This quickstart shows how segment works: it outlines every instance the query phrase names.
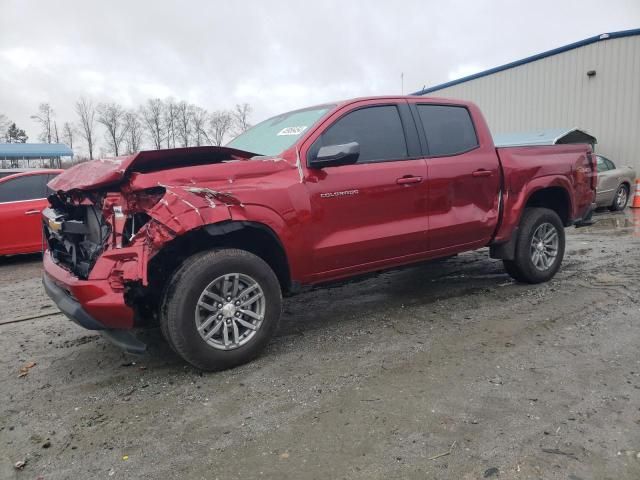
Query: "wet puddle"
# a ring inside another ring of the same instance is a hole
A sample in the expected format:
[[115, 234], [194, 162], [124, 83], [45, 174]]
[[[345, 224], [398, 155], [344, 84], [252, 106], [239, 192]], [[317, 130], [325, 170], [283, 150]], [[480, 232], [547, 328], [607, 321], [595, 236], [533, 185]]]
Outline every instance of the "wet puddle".
[[589, 227], [580, 228], [579, 233], [596, 233], [608, 231], [616, 235], [632, 235], [640, 238], [640, 209], [633, 209], [629, 208], [622, 212], [611, 212], [596, 213], [593, 218], [595, 224]]

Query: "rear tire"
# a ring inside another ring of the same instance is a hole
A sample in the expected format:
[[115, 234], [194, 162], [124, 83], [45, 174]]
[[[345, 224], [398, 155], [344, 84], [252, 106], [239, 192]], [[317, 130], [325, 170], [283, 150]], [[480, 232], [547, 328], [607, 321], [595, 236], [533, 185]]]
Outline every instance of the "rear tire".
[[185, 360], [200, 369], [208, 371], [221, 370], [234, 367], [250, 361], [262, 351], [277, 328], [280, 320], [282, 299], [280, 286], [276, 275], [265, 261], [250, 252], [236, 249], [218, 249], [196, 254], [186, 260], [173, 276], [165, 291], [160, 318], [162, 330], [172, 348]]
[[612, 205], [608, 207], [610, 211], [622, 211], [627, 205], [629, 197], [629, 187], [624, 184], [619, 186], [618, 191], [617, 189]]
[[519, 282], [534, 284], [548, 281], [555, 276], [561, 264], [564, 255], [565, 245], [565, 236], [563, 224], [557, 213], [552, 210], [544, 208], [526, 208], [522, 218], [516, 243], [515, 255], [513, 260], [503, 260], [504, 268], [510, 276]]

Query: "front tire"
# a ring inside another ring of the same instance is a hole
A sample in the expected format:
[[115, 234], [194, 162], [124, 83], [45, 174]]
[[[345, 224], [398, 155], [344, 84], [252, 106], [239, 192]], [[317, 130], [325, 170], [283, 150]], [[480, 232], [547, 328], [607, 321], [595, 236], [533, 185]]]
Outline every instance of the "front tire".
[[160, 318], [162, 330], [173, 349], [184, 359], [199, 369], [210, 371], [227, 369], [250, 361], [262, 351], [277, 328], [280, 320], [282, 300], [280, 285], [274, 272], [265, 261], [250, 252], [234, 249], [217, 249], [196, 254], [186, 260], [173, 276], [165, 291]]
[[521, 221], [513, 260], [502, 260], [508, 274], [519, 282], [534, 284], [548, 281], [555, 276], [561, 264], [564, 255], [565, 245], [565, 234], [563, 224], [557, 213], [552, 210], [544, 208], [526, 208]]
[[609, 210], [614, 211], [622, 211], [627, 205], [629, 197], [629, 188], [624, 184], [619, 186], [618, 190], [617, 190], [612, 204], [609, 208]]

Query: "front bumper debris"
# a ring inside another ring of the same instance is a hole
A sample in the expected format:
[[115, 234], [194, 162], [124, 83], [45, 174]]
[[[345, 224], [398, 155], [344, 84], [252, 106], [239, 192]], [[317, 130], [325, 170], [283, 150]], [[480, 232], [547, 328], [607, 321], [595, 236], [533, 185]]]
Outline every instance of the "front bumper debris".
[[100, 331], [108, 340], [127, 352], [137, 354], [143, 354], [146, 350], [146, 345], [135, 337], [129, 330], [134, 326], [134, 312], [125, 302], [123, 292], [114, 291], [109, 279], [101, 280], [80, 280], [68, 271], [53, 262], [50, 252], [46, 251], [43, 258], [44, 269], [43, 282], [44, 288], [47, 294], [56, 304], [63, 314], [75, 323], [87, 329]]
[[[134, 311], [125, 301], [124, 291], [117, 279], [107, 273], [97, 278], [91, 278], [87, 280], [80, 279], [69, 271], [55, 263], [50, 252], [46, 251], [43, 256], [43, 264], [45, 277], [49, 285], [54, 285], [63, 292], [64, 296], [60, 295], [58, 290], [54, 290], [57, 294], [51, 298], [58, 303], [58, 299], [68, 297], [76, 303], [94, 319], [106, 329], [129, 329], [134, 327]], [[70, 303], [61, 301], [66, 309], [70, 308]], [[88, 326], [82, 325], [86, 328], [95, 329]]]
[[62, 313], [75, 323], [86, 329], [93, 330], [104, 330], [106, 327], [90, 315], [69, 293], [59, 286], [55, 284], [51, 278], [45, 273], [42, 280], [45, 291], [58, 307]]
[[46, 293], [56, 304], [62, 313], [75, 323], [84, 328], [91, 330], [98, 330], [101, 334], [115, 345], [128, 353], [137, 354], [144, 354], [147, 348], [146, 344], [137, 339], [129, 330], [109, 329], [102, 323], [93, 317], [72, 297], [70, 293], [55, 283], [50, 276], [45, 273], [43, 276], [43, 285]]

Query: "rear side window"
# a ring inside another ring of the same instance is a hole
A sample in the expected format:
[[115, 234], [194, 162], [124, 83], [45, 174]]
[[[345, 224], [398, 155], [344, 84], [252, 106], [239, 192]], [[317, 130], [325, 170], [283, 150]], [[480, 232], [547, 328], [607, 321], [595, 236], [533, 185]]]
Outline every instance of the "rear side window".
[[597, 172], [603, 172], [608, 170], [609, 169], [606, 163], [602, 157], [598, 156], [597, 159]]
[[417, 105], [417, 109], [425, 131], [430, 156], [443, 156], [459, 154], [471, 150], [479, 145], [475, 130], [468, 110], [464, 107], [440, 105]]
[[597, 172], [604, 172], [609, 170], [613, 170], [616, 168], [612, 161], [604, 157], [598, 156], [597, 157]]
[[360, 147], [359, 163], [404, 159], [408, 157], [406, 141], [402, 124], [397, 107], [392, 105], [363, 108], [349, 113], [340, 119], [325, 131], [314, 145], [314, 149], [318, 149], [323, 146], [346, 144], [352, 142], [357, 142]]
[[7, 202], [20, 201], [45, 198], [46, 184], [48, 180], [48, 175], [30, 175], [13, 179], [0, 184], [0, 202]]

